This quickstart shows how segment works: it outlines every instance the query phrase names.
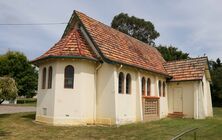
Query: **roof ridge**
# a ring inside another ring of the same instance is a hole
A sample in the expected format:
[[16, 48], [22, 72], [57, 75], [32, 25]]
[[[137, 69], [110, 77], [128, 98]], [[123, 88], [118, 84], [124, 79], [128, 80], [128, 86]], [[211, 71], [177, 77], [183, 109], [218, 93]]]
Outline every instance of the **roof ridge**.
[[88, 46], [87, 42], [84, 40], [86, 39], [81, 36], [81, 33], [79, 29], [74, 28], [69, 32], [62, 38], [61, 37], [57, 43], [56, 43], [49, 49], [43, 54], [32, 61], [32, 62], [37, 64], [37, 61], [52, 58], [79, 58], [93, 60], [97, 61], [97, 58]]
[[94, 21], [98, 22], [103, 25], [108, 27], [113, 30], [114, 30], [123, 35], [129, 38], [139, 42], [140, 43], [145, 44], [147, 46], [155, 49], [156, 48], [146, 43], [141, 41], [138, 39], [133, 37], [118, 30], [113, 28], [110, 26], [103, 23], [96, 19], [90, 17], [84, 13], [80, 12], [76, 10], [74, 10], [74, 12], [82, 14], [87, 17], [91, 19], [92, 20], [96, 20]]
[[166, 63], [170, 63], [182, 61], [188, 61], [198, 59], [202, 59], [204, 58], [208, 59], [208, 57], [207, 56], [203, 56], [201, 57], [197, 57], [185, 59], [177, 60], [172, 60], [164, 62]]
[[107, 63], [111, 63], [122, 64], [139, 68], [153, 72], [162, 74], [168, 76], [169, 76], [163, 65], [165, 62], [164, 58], [162, 56], [158, 50], [154, 47], [135, 38], [122, 32], [111, 27], [97, 20], [92, 18], [81, 12], [74, 10], [74, 12], [72, 16], [76, 16], [89, 36], [89, 37], [93, 42], [95, 46], [101, 54], [104, 59]]
[[[82, 54], [83, 56], [82, 51], [80, 47], [79, 36], [80, 38], [78, 30], [76, 28], [75, 35], [77, 39], [76, 38], [77, 43], [77, 47], [81, 56]], [[75, 30], [75, 29], [74, 28], [74, 30]]]

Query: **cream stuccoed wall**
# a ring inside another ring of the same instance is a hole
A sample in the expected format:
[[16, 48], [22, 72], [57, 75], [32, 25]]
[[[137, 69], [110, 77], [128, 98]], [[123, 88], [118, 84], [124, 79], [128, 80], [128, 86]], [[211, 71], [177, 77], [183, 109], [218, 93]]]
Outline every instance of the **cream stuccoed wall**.
[[[145, 77], [147, 81], [147, 78], [150, 78], [151, 82], [151, 96], [154, 96], [159, 97], [159, 117], [162, 118], [166, 117], [168, 114], [168, 103], [167, 98], [168, 94], [167, 91], [167, 87], [166, 78], [160, 75], [152, 73], [148, 73], [148, 72], [141, 71], [140, 73], [141, 77], [142, 80], [142, 77]], [[166, 85], [165, 88], [165, 97], [163, 97], [163, 83], [164, 81]], [[159, 95], [159, 80], [161, 83], [161, 94], [162, 96]], [[145, 91], [147, 91], [147, 87], [145, 85]], [[141, 91], [140, 89], [140, 94], [142, 94]]]
[[212, 107], [211, 95], [210, 88], [210, 84], [205, 75], [204, 75], [202, 80], [197, 81], [177, 82], [169, 82], [168, 85], [168, 103], [169, 113], [174, 113], [173, 106], [174, 101], [173, 100], [174, 88], [181, 88], [182, 90], [182, 111], [186, 118], [187, 117], [188, 118], [203, 119], [209, 116], [213, 116]]
[[[115, 69], [115, 99], [116, 105], [115, 103], [116, 113], [116, 124], [120, 124], [131, 123], [141, 119], [142, 118], [135, 118], [139, 115], [135, 114], [138, 112], [139, 113], [141, 112], [136, 110], [140, 110], [140, 108], [135, 108], [138, 106], [136, 105], [138, 101], [136, 100], [140, 98], [135, 97], [140, 95], [139, 94], [137, 91], [137, 80], [138, 80], [136, 71], [132, 69], [118, 66], [116, 66]], [[119, 73], [122, 72], [123, 72], [124, 76], [124, 87], [123, 94], [119, 94], [118, 91], [118, 81]], [[129, 74], [130, 74], [131, 78], [131, 89], [130, 94], [126, 94], [126, 75]]]
[[[130, 123], [138, 121], [143, 121], [142, 106], [142, 101], [141, 80], [143, 76], [146, 80], [150, 77], [151, 83], [151, 91], [150, 96], [159, 96], [159, 92], [158, 85], [159, 80], [160, 80], [162, 84], [165, 80], [165, 77], [161, 76], [157, 74], [151, 73], [130, 68], [131, 67], [120, 66], [116, 66], [115, 77], [115, 87], [116, 117], [116, 124], [121, 124]], [[124, 94], [119, 94], [118, 91], [118, 76], [120, 72], [124, 72], [124, 79], [128, 73], [131, 75], [131, 94], [126, 94], [126, 78], [124, 81]], [[159, 111], [160, 113], [160, 118], [166, 117], [168, 113], [167, 96], [167, 91], [166, 89], [165, 96], [166, 97], [160, 97], [159, 103], [160, 105]], [[145, 86], [145, 91], [147, 91], [147, 86]], [[167, 89], [167, 85], [166, 88]]]
[[55, 67], [56, 63], [51, 61], [46, 61], [48, 62], [43, 62], [41, 66], [39, 68], [38, 84], [37, 99], [36, 116], [36, 121], [39, 121], [49, 123], [53, 123], [54, 111], [54, 103], [55, 93], [54, 95], [55, 89], [55, 73], [53, 68], [52, 84], [52, 88], [50, 89], [48, 89], [48, 86], [46, 81], [46, 83], [45, 89], [42, 89], [42, 77], [43, 69], [46, 68], [46, 80], [47, 82], [48, 80], [48, 70], [50, 66]]
[[[55, 78], [55, 74], [53, 71], [52, 88], [50, 89], [48, 89], [48, 70], [50, 66], [55, 67], [55, 63], [51, 61], [46, 61], [48, 62], [44, 62], [39, 68], [38, 85], [37, 98], [36, 115], [36, 120], [39, 121], [52, 123], [53, 122], [52, 119], [54, 115], [54, 101], [55, 95], [54, 97], [55, 87], [55, 81], [54, 76]], [[45, 89], [42, 89], [42, 72], [45, 67], [46, 69], [46, 82]], [[41, 120], [41, 116], [44, 116], [44, 120], [43, 117]]]
[[204, 99], [203, 98], [204, 102], [204, 107], [206, 108], [205, 112], [207, 117], [212, 117], [213, 115], [212, 103], [211, 92], [210, 87], [210, 83], [207, 79], [205, 75], [203, 77], [203, 82], [202, 86], [203, 84]]
[[96, 73], [97, 88], [96, 93], [97, 91], [96, 100], [96, 123], [99, 124], [115, 124], [116, 116], [115, 103], [115, 91], [114, 80], [116, 75], [115, 74], [115, 69], [114, 65], [106, 64], [108, 63], [103, 63], [98, 69]]
[[211, 117], [213, 116], [212, 105], [211, 97], [210, 84], [205, 75], [204, 74], [202, 81], [199, 81], [196, 85], [196, 96], [195, 96], [197, 103], [195, 104], [196, 106], [195, 116], [193, 116], [197, 119], [205, 119], [207, 117]]
[[[53, 69], [53, 88], [54, 90], [47, 95], [54, 98], [46, 98], [46, 95], [42, 95], [45, 97], [38, 96], [38, 102], [42, 102], [42, 101], [50, 103], [52, 107], [48, 106], [47, 111], [53, 110], [53, 113], [49, 112], [50, 115], [46, 115], [39, 114], [39, 121], [43, 121], [49, 116], [48, 123], [51, 123], [55, 125], [76, 125], [81, 124], [94, 123], [95, 119], [94, 115], [95, 111], [94, 109], [95, 105], [95, 94], [96, 90], [95, 85], [95, 71], [96, 63], [85, 60], [68, 60], [59, 60], [54, 62]], [[74, 89], [64, 89], [64, 70], [67, 65], [72, 65], [75, 71], [74, 74]], [[39, 110], [42, 110], [43, 105], [37, 104]], [[41, 75], [41, 70], [40, 73]]]
[[194, 116], [194, 95], [195, 89], [194, 84], [198, 82], [195, 81], [189, 81], [185, 82], [168, 82], [168, 105], [169, 113], [173, 113], [174, 112], [173, 108], [174, 100], [173, 102], [174, 94], [174, 88], [181, 88], [182, 92], [182, 111], [185, 116], [183, 117], [188, 118], [193, 118]]
[[[155, 80], [156, 79], [157, 96], [158, 96], [160, 97], [159, 102], [160, 109], [159, 112], [160, 118], [164, 118], [167, 117], [168, 113], [168, 92], [167, 88], [168, 90], [168, 85], [166, 81], [167, 80], [163, 78], [165, 77], [156, 76]], [[159, 89], [158, 84], [160, 80], [161, 82], [161, 95], [163, 95], [163, 82], [165, 82], [165, 97], [161, 96], [159, 96]]]

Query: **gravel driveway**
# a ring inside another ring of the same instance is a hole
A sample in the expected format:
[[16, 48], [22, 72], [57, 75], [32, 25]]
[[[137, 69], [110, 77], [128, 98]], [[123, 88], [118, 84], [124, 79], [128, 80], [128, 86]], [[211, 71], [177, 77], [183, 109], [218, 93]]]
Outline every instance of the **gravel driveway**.
[[36, 107], [23, 106], [11, 105], [0, 105], [0, 114], [9, 114], [23, 112], [35, 112], [36, 111]]

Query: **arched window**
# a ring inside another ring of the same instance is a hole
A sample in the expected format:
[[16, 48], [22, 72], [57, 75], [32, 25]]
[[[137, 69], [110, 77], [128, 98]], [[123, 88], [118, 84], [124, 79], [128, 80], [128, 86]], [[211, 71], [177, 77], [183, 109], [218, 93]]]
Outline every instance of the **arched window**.
[[50, 66], [48, 70], [48, 89], [51, 89], [52, 87], [52, 74], [53, 70], [52, 72], [52, 66]]
[[147, 80], [147, 96], [150, 96], [151, 90], [151, 82], [149, 77]]
[[130, 94], [131, 92], [131, 75], [129, 74], [127, 74], [126, 79], [126, 94]]
[[119, 78], [118, 81], [119, 79], [118, 84], [118, 92], [119, 94], [123, 94], [124, 92], [124, 75], [121, 71], [119, 74]]
[[161, 93], [161, 82], [160, 80], [158, 84], [159, 88], [159, 96], [161, 97], [162, 96]]
[[145, 81], [146, 81], [144, 77], [143, 76], [141, 83], [141, 88], [143, 97], [145, 94]]
[[65, 67], [64, 82], [64, 88], [73, 88], [74, 86], [74, 70], [73, 66], [69, 65]]
[[46, 68], [43, 68], [42, 77], [42, 89], [45, 89], [46, 85]]
[[167, 83], [163, 82], [163, 97], [165, 97], [166, 84]]

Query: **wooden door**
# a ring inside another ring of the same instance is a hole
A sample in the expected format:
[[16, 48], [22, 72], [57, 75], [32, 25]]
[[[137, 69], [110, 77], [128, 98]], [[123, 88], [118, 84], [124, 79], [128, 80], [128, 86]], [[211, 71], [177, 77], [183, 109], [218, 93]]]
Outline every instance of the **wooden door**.
[[174, 88], [173, 93], [173, 111], [176, 112], [182, 112], [183, 111], [182, 107], [183, 109], [183, 99], [182, 92], [182, 88]]

